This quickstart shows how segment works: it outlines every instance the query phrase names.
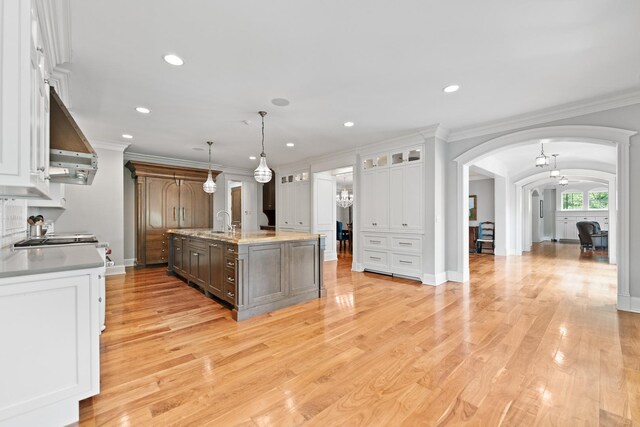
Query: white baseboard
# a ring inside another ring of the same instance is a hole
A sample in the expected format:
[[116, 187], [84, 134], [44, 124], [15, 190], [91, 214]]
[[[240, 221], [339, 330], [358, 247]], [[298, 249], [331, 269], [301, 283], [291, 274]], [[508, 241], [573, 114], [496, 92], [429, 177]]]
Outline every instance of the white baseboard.
[[106, 276], [118, 275], [125, 274], [125, 266], [123, 265], [118, 265], [111, 267], [107, 267], [106, 272]]
[[636, 297], [624, 295], [618, 295], [617, 300], [617, 306], [618, 310], [627, 311], [629, 312], [640, 313], [640, 297]]
[[362, 272], [364, 271], [364, 267], [359, 263], [354, 263], [356, 262], [352, 263], [352, 271], [357, 272]]
[[422, 281], [422, 283], [426, 285], [437, 286], [447, 282], [447, 273], [445, 272], [441, 272], [434, 275], [432, 274], [423, 274]]
[[135, 258], [130, 258], [132, 259], [125, 259], [124, 262], [124, 266], [126, 267], [130, 267], [135, 266]]
[[449, 281], [463, 283], [469, 281], [469, 274], [467, 271], [466, 278], [464, 273], [459, 272], [455, 271], [448, 271], [446, 272], [447, 280]]

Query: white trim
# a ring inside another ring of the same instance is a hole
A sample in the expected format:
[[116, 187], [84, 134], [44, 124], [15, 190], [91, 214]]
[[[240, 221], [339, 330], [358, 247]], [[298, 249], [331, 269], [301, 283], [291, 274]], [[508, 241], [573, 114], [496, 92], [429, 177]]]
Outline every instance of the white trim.
[[135, 266], [135, 258], [131, 258], [129, 259], [125, 259], [124, 262], [124, 267], [131, 267]]
[[130, 143], [114, 142], [109, 142], [92, 140], [90, 143], [92, 147], [100, 149], [121, 152], [123, 152], [129, 147]]
[[360, 263], [352, 262], [352, 271], [355, 272], [364, 272], [364, 268], [362, 264]]
[[107, 267], [106, 270], [106, 276], [119, 275], [125, 274], [125, 266], [123, 265], [115, 265], [117, 266]]
[[640, 297], [635, 297], [628, 295], [622, 295], [618, 294], [617, 301], [617, 309], [619, 310], [637, 313], [640, 313]]
[[447, 271], [446, 273], [447, 279], [448, 281], [453, 282], [464, 283], [462, 282], [468, 281], [468, 277], [467, 280], [464, 280], [464, 276], [459, 273], [460, 272], [454, 271]]
[[[127, 151], [124, 154], [124, 161], [136, 161], [160, 164], [192, 168], [208, 170], [208, 163], [195, 161], [170, 158], [161, 156], [138, 153]], [[246, 169], [233, 167], [229, 167], [212, 163], [212, 169], [213, 169], [222, 173], [233, 174], [245, 176], [253, 176], [254, 171], [251, 169]]]
[[448, 141], [453, 142], [471, 138], [503, 132], [550, 122], [623, 107], [640, 103], [640, 90], [618, 92], [598, 97], [539, 110], [503, 119], [472, 126], [454, 129], [450, 132]]
[[447, 274], [446, 272], [442, 272], [434, 275], [432, 274], [423, 274], [422, 280], [422, 284], [433, 286], [437, 286], [447, 282]]

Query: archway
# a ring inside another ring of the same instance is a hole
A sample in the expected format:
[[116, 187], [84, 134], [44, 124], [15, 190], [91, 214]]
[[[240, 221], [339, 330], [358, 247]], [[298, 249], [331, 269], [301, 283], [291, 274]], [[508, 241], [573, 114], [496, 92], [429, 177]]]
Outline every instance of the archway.
[[[618, 267], [618, 279], [617, 288], [618, 292], [617, 305], [619, 309], [628, 310], [630, 306], [629, 275], [629, 152], [630, 138], [638, 132], [623, 129], [597, 126], [550, 126], [524, 130], [501, 136], [475, 146], [454, 159], [457, 164], [457, 189], [456, 194], [457, 206], [456, 219], [457, 227], [456, 252], [457, 256], [455, 278], [461, 281], [469, 281], [469, 265], [468, 242], [468, 213], [466, 205], [469, 194], [468, 187], [469, 165], [506, 148], [537, 144], [540, 140], [555, 141], [575, 141], [583, 143], [614, 146], [617, 154], [616, 178], [617, 212], [616, 217], [618, 236], [616, 247]], [[522, 206], [522, 192], [516, 192], [512, 185], [507, 192], [515, 197], [515, 206]], [[509, 227], [513, 217], [506, 219], [505, 227]]]

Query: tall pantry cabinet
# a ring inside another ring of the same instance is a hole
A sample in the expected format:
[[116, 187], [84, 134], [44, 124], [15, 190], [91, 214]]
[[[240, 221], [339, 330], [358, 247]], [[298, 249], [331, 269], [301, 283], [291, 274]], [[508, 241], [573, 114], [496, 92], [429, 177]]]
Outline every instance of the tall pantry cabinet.
[[[205, 193], [202, 188], [202, 184], [207, 178], [207, 171], [203, 170], [153, 164], [134, 161], [130, 161], [126, 165], [135, 180], [136, 192], [135, 212], [136, 216], [136, 265], [144, 265], [166, 263], [168, 259], [167, 234], [167, 229], [190, 228], [212, 228], [213, 220], [213, 200], [212, 195]], [[214, 171], [214, 178], [219, 173]]]

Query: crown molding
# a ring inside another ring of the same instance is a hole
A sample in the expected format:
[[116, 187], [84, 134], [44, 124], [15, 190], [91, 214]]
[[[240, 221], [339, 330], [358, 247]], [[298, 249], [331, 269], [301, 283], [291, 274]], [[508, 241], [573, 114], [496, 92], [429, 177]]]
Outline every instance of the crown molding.
[[101, 141], [94, 140], [89, 142], [93, 148], [95, 148], [113, 151], [123, 152], [129, 147], [130, 143], [115, 142]]
[[[138, 153], [127, 151], [124, 154], [124, 158], [125, 162], [130, 161], [135, 161], [182, 167], [184, 167], [207, 170], [209, 167], [208, 163], [188, 160], [178, 159], [161, 156]], [[211, 168], [217, 170], [223, 173], [249, 176], [253, 176], [253, 170], [233, 167], [226, 167], [220, 164], [212, 163]]]
[[603, 111], [632, 105], [640, 104], [640, 89], [619, 92], [585, 100], [556, 106], [481, 124], [452, 130], [448, 136], [448, 141], [453, 142], [471, 138], [493, 134], [565, 119]]

